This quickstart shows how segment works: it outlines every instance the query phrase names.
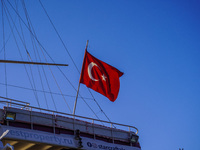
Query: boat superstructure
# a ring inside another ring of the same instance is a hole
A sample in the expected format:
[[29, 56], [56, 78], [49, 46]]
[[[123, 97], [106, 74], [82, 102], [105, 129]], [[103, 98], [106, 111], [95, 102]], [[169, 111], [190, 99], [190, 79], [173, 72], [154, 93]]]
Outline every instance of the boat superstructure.
[[[138, 138], [137, 133], [138, 131], [136, 127], [116, 123], [99, 120], [96, 119], [79, 116], [39, 108], [30, 106], [29, 103], [21, 103], [18, 101], [11, 101], [2, 97], [1, 98], [0, 102], [5, 104], [4, 108], [0, 110], [0, 120], [1, 124], [0, 129], [0, 134], [2, 134], [7, 130], [9, 131], [5, 137], [1, 140], [4, 144], [8, 143], [12, 145], [15, 150], [34, 150], [38, 149], [43, 150], [54, 150], [77, 149], [98, 150], [102, 149], [121, 150], [140, 150], [140, 146], [138, 142]], [[118, 127], [124, 128], [122, 129], [115, 128]]]

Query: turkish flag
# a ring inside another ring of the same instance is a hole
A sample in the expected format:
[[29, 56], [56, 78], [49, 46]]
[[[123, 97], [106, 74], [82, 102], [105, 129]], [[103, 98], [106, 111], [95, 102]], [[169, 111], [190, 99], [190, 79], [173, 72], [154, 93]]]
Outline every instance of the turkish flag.
[[88, 87], [98, 92], [107, 97], [110, 101], [114, 102], [118, 96], [120, 85], [119, 77], [120, 77], [124, 74], [117, 69], [98, 59], [93, 56], [89, 53], [88, 53], [86, 49], [85, 54], [82, 69], [80, 79], [80, 83], [82, 83], [86, 85]]

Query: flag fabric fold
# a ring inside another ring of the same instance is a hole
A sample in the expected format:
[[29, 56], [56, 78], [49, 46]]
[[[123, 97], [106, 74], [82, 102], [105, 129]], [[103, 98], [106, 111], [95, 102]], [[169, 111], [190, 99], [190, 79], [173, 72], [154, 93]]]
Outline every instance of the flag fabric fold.
[[88, 87], [98, 92], [107, 97], [110, 101], [114, 102], [118, 96], [120, 85], [119, 77], [120, 77], [124, 74], [114, 67], [98, 59], [93, 56], [86, 50], [85, 53], [82, 69], [81, 73], [80, 80], [79, 82], [84, 84]]

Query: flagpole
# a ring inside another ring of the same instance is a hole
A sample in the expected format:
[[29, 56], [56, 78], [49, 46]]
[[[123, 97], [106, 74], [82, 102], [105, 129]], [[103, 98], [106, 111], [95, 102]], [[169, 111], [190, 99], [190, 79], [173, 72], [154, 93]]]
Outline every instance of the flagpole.
[[[82, 73], [83, 68], [83, 64], [82, 62], [82, 67], [80, 76], [79, 81], [77, 92], [75, 102], [74, 104], [73, 115], [75, 115], [75, 113], [77, 102], [79, 91], [80, 85], [80, 81]], [[83, 62], [84, 62], [85, 58], [85, 56], [87, 49], [89, 40], [87, 40], [85, 51]]]

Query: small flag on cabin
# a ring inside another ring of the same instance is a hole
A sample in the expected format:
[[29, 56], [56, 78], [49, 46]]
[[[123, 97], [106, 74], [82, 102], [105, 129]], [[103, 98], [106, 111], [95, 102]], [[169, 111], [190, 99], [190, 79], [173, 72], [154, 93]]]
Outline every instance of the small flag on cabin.
[[120, 85], [119, 77], [120, 77], [124, 74], [114, 67], [109, 65], [106, 63], [98, 59], [93, 56], [86, 50], [85, 53], [82, 69], [81, 73], [80, 82], [81, 83], [85, 84], [88, 87], [96, 91], [107, 97], [110, 101], [114, 102], [118, 96]]

